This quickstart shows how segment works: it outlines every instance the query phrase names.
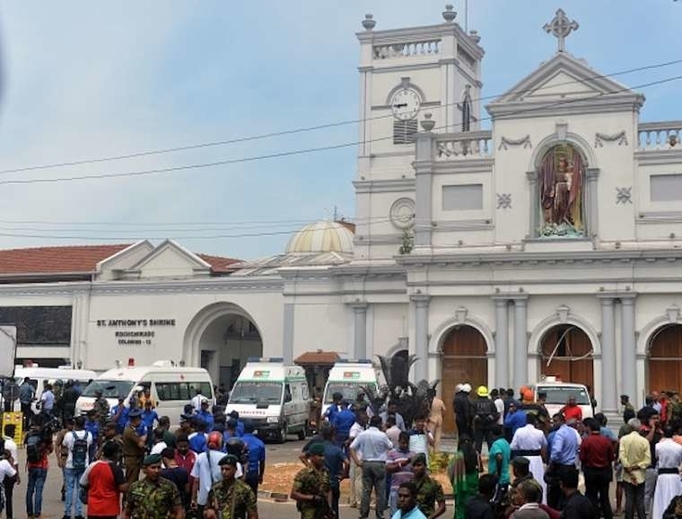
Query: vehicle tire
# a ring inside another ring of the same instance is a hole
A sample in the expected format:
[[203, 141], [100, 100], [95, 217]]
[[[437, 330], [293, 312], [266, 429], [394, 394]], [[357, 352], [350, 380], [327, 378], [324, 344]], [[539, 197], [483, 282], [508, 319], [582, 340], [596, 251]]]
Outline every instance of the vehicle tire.
[[306, 439], [307, 434], [308, 430], [308, 422], [306, 421], [303, 427], [297, 434], [298, 440], [302, 441]]
[[280, 443], [284, 443], [286, 442], [287, 434], [287, 427], [286, 422], [280, 430], [279, 428], [277, 442]]

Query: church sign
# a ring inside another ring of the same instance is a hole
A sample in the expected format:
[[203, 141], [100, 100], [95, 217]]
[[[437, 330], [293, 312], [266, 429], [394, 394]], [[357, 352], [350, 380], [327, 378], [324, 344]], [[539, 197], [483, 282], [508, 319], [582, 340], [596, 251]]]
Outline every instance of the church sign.
[[119, 346], [151, 346], [156, 335], [156, 331], [160, 328], [172, 328], [176, 324], [175, 319], [97, 319], [97, 326], [101, 328], [114, 328], [113, 334], [116, 342]]

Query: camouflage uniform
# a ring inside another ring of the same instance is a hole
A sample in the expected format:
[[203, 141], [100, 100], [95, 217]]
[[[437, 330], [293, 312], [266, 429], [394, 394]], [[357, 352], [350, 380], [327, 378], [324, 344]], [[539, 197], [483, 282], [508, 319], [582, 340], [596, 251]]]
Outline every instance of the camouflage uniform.
[[182, 506], [182, 504], [179, 492], [175, 484], [163, 478], [159, 478], [157, 482], [152, 482], [147, 479], [134, 482], [128, 491], [126, 498], [126, 511], [132, 519], [166, 519], [172, 516], [174, 507]]
[[[318, 495], [322, 497], [324, 501], [323, 506], [327, 501], [327, 495], [330, 490], [330, 482], [328, 470], [323, 467], [320, 471], [312, 467], [307, 467], [298, 472], [293, 483], [293, 490], [308, 495]], [[329, 508], [327, 507], [316, 505], [312, 502], [304, 501], [300, 501], [297, 505], [297, 509], [300, 511], [301, 519], [313, 519], [325, 517], [324, 511]]]
[[207, 507], [211, 507], [222, 514], [221, 519], [234, 519], [246, 517], [248, 513], [252, 513], [257, 511], [257, 502], [255, 494], [249, 485], [240, 480], [234, 480], [234, 482], [226, 488], [225, 481], [221, 481], [214, 484], [209, 493], [207, 503]]
[[93, 408], [97, 414], [97, 420], [100, 425], [100, 430], [103, 431], [109, 419], [110, 407], [108, 401], [102, 395], [94, 403]]
[[438, 502], [444, 501], [444, 492], [441, 484], [427, 475], [425, 475], [421, 478], [412, 480], [417, 490], [416, 499], [419, 508], [424, 515], [428, 517], [434, 513], [436, 504]]
[[104, 438], [101, 445], [98, 449], [96, 453], [96, 460], [103, 460], [103, 452], [104, 446], [108, 443], [117, 443], [119, 452], [120, 455], [116, 465], [123, 467], [123, 443], [122, 439], [120, 435], [117, 435], [112, 438], [108, 439]]

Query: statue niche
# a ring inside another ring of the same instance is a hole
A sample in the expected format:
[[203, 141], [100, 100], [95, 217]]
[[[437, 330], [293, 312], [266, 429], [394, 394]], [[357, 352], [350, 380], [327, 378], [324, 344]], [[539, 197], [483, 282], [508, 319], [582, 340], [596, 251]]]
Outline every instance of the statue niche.
[[585, 168], [581, 154], [571, 144], [561, 144], [553, 147], [544, 155], [538, 171], [540, 218], [541, 225], [538, 231], [539, 237], [550, 237], [573, 238], [586, 236], [583, 206], [584, 206], [583, 183]]

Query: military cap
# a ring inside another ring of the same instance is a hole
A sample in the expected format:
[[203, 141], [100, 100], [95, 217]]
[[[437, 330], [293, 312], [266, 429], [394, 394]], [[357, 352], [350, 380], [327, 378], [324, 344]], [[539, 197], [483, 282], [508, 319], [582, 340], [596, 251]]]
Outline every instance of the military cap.
[[308, 454], [313, 455], [324, 455], [325, 453], [325, 448], [323, 444], [321, 443], [315, 443], [310, 446], [308, 450]]
[[142, 415], [142, 411], [139, 409], [136, 408], [131, 410], [130, 411], [128, 415], [130, 419], [131, 418], [139, 417]]
[[145, 467], [153, 464], [157, 464], [162, 462], [162, 458], [161, 454], [152, 454], [148, 455], [143, 459], [142, 466]]
[[424, 453], [421, 453], [414, 455], [411, 461], [412, 464], [422, 464], [426, 465], [426, 456]]
[[238, 463], [238, 458], [233, 455], [229, 454], [221, 458], [219, 462], [219, 466], [227, 465], [231, 465], [236, 467]]

